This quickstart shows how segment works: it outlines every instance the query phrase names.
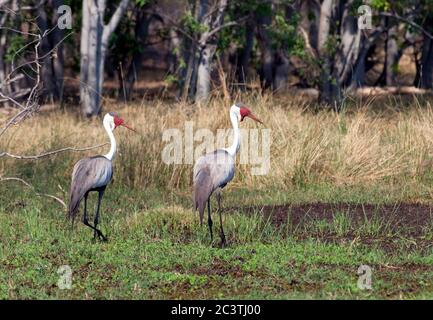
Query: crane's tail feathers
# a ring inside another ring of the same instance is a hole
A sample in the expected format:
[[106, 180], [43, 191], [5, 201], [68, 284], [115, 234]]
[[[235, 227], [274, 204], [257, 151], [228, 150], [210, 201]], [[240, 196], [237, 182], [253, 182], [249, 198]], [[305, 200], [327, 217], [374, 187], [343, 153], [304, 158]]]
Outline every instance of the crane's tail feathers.
[[73, 223], [77, 215], [79, 211], [80, 204], [83, 197], [84, 196], [75, 197], [71, 195], [68, 209], [67, 214], [67, 219], [71, 220]]
[[203, 224], [204, 213], [205, 207], [205, 203], [207, 202], [202, 202], [198, 204], [199, 216], [200, 220], [200, 224]]
[[197, 210], [198, 208], [199, 212], [200, 224], [204, 223], [203, 222], [204, 212], [204, 207], [205, 202], [199, 201], [196, 200], [196, 190], [194, 190], [193, 199], [193, 212], [196, 217]]
[[194, 213], [198, 209], [199, 213], [200, 223], [201, 225], [203, 222], [204, 214], [206, 202], [207, 202], [212, 192], [212, 184], [210, 175], [208, 169], [203, 169], [198, 172], [195, 178], [194, 184], [193, 197], [193, 201]]

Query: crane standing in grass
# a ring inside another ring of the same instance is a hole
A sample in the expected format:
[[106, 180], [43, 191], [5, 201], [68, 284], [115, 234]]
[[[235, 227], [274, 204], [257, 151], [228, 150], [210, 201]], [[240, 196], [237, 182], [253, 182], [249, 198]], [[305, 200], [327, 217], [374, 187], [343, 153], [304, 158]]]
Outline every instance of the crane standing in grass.
[[242, 103], [237, 103], [230, 107], [230, 119], [233, 127], [234, 135], [233, 144], [228, 148], [218, 149], [199, 158], [194, 166], [193, 175], [193, 205], [194, 211], [199, 210], [200, 222], [202, 225], [205, 207], [207, 201], [208, 217], [208, 223], [211, 239], [213, 242], [213, 236], [212, 227], [213, 223], [211, 218], [210, 199], [211, 195], [215, 192], [220, 220], [220, 228], [221, 246], [225, 246], [226, 242], [222, 221], [221, 206], [221, 190], [234, 178], [235, 164], [235, 157], [240, 147], [240, 136], [239, 121], [243, 121], [246, 116], [258, 122], [263, 123]]
[[[70, 191], [70, 199], [68, 211], [68, 217], [73, 221], [78, 213], [81, 200], [84, 198], [84, 208], [83, 223], [94, 230], [94, 239], [98, 238], [103, 241], [107, 241], [107, 239], [97, 227], [99, 220], [99, 212], [102, 199], [106, 188], [112, 178], [113, 172], [112, 162], [116, 152], [117, 147], [115, 138], [113, 132], [118, 126], [123, 126], [131, 130], [136, 131], [125, 124], [123, 119], [119, 117], [116, 113], [110, 112], [105, 115], [103, 121], [103, 125], [109, 137], [111, 144], [110, 151], [105, 155], [96, 156], [82, 159], [75, 164], [72, 175], [72, 179]], [[94, 223], [93, 227], [88, 221], [87, 214], [87, 202], [88, 194], [92, 191], [98, 192], [98, 198], [97, 209], [94, 218]]]

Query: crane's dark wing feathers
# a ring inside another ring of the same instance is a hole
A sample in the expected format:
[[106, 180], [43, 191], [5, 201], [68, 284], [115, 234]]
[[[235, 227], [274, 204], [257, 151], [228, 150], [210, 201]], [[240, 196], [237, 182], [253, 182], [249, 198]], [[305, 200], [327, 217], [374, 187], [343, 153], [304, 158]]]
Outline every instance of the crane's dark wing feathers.
[[80, 203], [86, 193], [93, 190], [106, 187], [111, 180], [113, 173], [111, 161], [102, 156], [96, 156], [82, 159], [76, 163], [73, 170], [70, 192], [70, 199], [68, 213], [68, 218], [74, 219], [78, 212]]

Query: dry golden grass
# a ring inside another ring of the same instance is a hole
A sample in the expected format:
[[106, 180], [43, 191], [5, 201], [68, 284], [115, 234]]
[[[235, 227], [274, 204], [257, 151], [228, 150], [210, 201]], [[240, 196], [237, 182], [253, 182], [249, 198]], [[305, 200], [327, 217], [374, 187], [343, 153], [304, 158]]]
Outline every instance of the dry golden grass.
[[[307, 112], [307, 102], [295, 99], [247, 96], [242, 98], [265, 123], [265, 128], [271, 129], [271, 171], [265, 176], [252, 176], [249, 165], [238, 165], [237, 177], [233, 183], [257, 188], [271, 186], [284, 187], [294, 183], [305, 183], [325, 181], [341, 185], [377, 183], [386, 179], [414, 179], [431, 170], [433, 139], [433, 108], [427, 103], [413, 103], [417, 105], [405, 112], [387, 111], [383, 113], [371, 112], [368, 106], [351, 112], [338, 114], [331, 111]], [[122, 107], [107, 104], [103, 109], [118, 111], [126, 122], [138, 130], [139, 135], [119, 128], [116, 132], [119, 142], [118, 167], [115, 178], [133, 187], [155, 186], [173, 188], [190, 186], [192, 165], [166, 165], [161, 159], [161, 153], [166, 143], [162, 141], [162, 131], [171, 128], [183, 129], [186, 121], [194, 121], [194, 129], [207, 128], [215, 132], [219, 128], [230, 128], [228, 112], [229, 102], [219, 99], [215, 99], [205, 106], [189, 105], [181, 103], [149, 102]], [[69, 112], [56, 111], [43, 113], [10, 130], [0, 141], [0, 149], [17, 154], [35, 154], [65, 146], [84, 147], [106, 142], [107, 138], [100, 120], [84, 120]], [[106, 152], [107, 147], [80, 153], [70, 153], [52, 158], [49, 163], [53, 165], [64, 158], [69, 169], [79, 157]], [[14, 164], [21, 160], [4, 159], [0, 160], [0, 175], [13, 172]], [[240, 127], [261, 128], [251, 121], [244, 121]], [[66, 171], [58, 174], [69, 180], [70, 172]]]

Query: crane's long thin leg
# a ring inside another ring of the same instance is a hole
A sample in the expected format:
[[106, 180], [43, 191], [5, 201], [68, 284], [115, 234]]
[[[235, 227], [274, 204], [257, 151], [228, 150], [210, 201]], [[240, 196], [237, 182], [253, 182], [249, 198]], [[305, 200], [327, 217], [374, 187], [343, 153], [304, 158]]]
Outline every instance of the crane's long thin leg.
[[83, 221], [84, 225], [85, 225], [93, 229], [95, 228], [88, 222], [87, 213], [87, 202], [88, 194], [87, 192], [84, 196], [84, 210]]
[[220, 231], [221, 243], [221, 247], [224, 247], [226, 244], [226, 240], [223, 228], [222, 214], [221, 209], [221, 200], [222, 194], [221, 196], [221, 191], [219, 191], [216, 193], [216, 197], [218, 205], [218, 209], [220, 220]]
[[98, 192], [98, 199], [97, 208], [94, 220], [94, 227], [95, 227], [94, 232], [94, 236], [95, 240], [97, 235], [104, 241], [107, 241], [107, 239], [97, 227], [97, 226], [99, 222], [99, 217], [100, 207], [103, 195], [104, 195], [104, 190]]
[[210, 198], [209, 196], [208, 203], [208, 224], [210, 232], [211, 242], [213, 242], [213, 234], [212, 227], [213, 223], [211, 218], [210, 203]]
[[106, 239], [98, 229], [97, 229], [88, 222], [87, 213], [87, 201], [88, 193], [86, 193], [84, 197], [84, 210], [83, 221], [84, 225], [85, 225], [91, 228], [98, 233], [99, 236], [103, 236], [101, 237], [106, 240]]

